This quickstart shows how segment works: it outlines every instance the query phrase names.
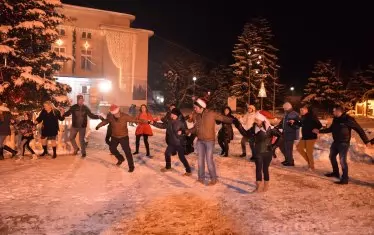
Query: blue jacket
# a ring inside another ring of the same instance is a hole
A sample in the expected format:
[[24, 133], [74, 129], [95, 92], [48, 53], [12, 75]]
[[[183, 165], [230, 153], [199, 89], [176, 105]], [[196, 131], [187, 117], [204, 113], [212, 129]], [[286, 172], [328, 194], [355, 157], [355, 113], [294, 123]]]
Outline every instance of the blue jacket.
[[285, 113], [285, 114], [281, 121], [277, 127], [281, 129], [283, 129], [283, 136], [284, 140], [288, 140], [289, 141], [294, 140], [298, 140], [299, 139], [300, 131], [300, 127], [296, 125], [290, 125], [289, 122], [291, 120], [299, 121], [300, 120], [299, 115], [297, 112], [292, 110]]

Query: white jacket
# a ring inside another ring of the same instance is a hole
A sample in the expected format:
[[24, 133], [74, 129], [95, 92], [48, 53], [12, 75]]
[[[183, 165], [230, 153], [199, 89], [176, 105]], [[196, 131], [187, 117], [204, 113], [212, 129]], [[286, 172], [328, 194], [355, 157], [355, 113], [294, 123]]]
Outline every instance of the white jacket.
[[247, 112], [240, 120], [241, 123], [245, 130], [247, 130], [251, 128], [253, 126], [255, 118], [255, 114], [256, 114], [255, 112], [249, 113]]

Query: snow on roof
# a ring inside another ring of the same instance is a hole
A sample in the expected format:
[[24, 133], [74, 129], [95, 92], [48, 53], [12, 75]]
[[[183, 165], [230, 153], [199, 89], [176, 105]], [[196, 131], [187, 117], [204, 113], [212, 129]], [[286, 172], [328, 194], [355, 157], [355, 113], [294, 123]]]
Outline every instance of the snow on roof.
[[36, 14], [45, 15], [46, 13], [46, 12], [40, 9], [35, 8], [33, 9], [29, 9], [27, 12], [31, 14]]
[[99, 12], [115, 15], [118, 15], [127, 17], [130, 21], [134, 21], [135, 20], [135, 16], [130, 14], [123, 13], [111, 11], [103, 10], [92, 8], [78, 6], [74, 5], [66, 4], [62, 4], [64, 9], [73, 9], [83, 11]]

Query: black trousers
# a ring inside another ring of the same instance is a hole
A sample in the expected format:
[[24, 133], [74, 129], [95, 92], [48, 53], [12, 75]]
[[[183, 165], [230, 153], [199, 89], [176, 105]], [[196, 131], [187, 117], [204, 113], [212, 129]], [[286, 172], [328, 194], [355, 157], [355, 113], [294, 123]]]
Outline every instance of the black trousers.
[[194, 134], [189, 135], [191, 136], [186, 136], [186, 140], [185, 153], [187, 155], [193, 152], [194, 152], [194, 150], [193, 143], [196, 137], [196, 135]]
[[128, 163], [129, 169], [134, 169], [134, 163], [129, 143], [129, 138], [128, 136], [120, 138], [112, 137], [111, 138], [110, 149], [111, 153], [113, 153], [118, 160], [119, 161], [124, 161], [124, 159], [123, 155], [121, 155], [117, 148], [119, 144], [120, 144], [122, 148], [125, 153], [126, 158]]
[[30, 144], [30, 142], [34, 139], [33, 136], [28, 137], [24, 136], [23, 135], [21, 141], [25, 143], [23, 145], [22, 147], [23, 151], [22, 152], [22, 156], [24, 156], [25, 152], [26, 147], [29, 152], [30, 150], [30, 153], [35, 154], [35, 153], [31, 147]]
[[261, 153], [257, 154], [255, 159], [256, 173], [256, 181], [262, 181], [262, 179], [263, 177], [265, 181], [269, 181], [269, 167], [272, 160], [272, 152], [268, 152], [264, 153]]
[[230, 141], [228, 139], [224, 138], [218, 138], [218, 143], [220, 146], [222, 150], [222, 152], [224, 152], [227, 157], [229, 150], [229, 145]]
[[148, 139], [148, 135], [136, 135], [136, 152], [139, 152], [140, 140], [141, 137], [143, 136], [145, 146], [147, 155], [148, 156], [150, 155], [149, 144]]
[[112, 130], [110, 126], [108, 126], [105, 139], [106, 144], [109, 145], [110, 148], [110, 143], [112, 132]]
[[171, 169], [171, 159], [172, 153], [177, 152], [180, 160], [184, 166], [186, 170], [187, 173], [191, 173], [191, 169], [189, 164], [185, 156], [184, 151], [184, 146], [178, 146], [168, 145], [166, 150], [165, 153], [165, 157], [166, 167], [167, 169]]

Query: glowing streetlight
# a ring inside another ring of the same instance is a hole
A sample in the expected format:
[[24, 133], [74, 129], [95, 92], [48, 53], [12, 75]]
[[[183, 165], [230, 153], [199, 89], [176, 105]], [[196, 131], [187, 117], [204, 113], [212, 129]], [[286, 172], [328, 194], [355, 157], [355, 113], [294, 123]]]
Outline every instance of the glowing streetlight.
[[194, 85], [193, 86], [193, 96], [195, 96], [195, 92], [196, 84], [197, 77], [195, 75], [193, 78]]
[[260, 61], [257, 61], [257, 64], [260, 64]]
[[294, 92], [295, 88], [293, 87], [294, 86], [290, 87], [291, 93], [292, 91], [292, 96], [294, 96]]
[[164, 98], [162, 96], [160, 99], [161, 103], [165, 102], [164, 101]]
[[253, 50], [256, 52], [259, 50], [256, 48]]
[[246, 54], [251, 55], [251, 51], [247, 51], [249, 52]]
[[255, 73], [258, 74], [260, 72], [257, 70], [255, 70]]
[[106, 80], [107, 81], [103, 81], [99, 83], [99, 88], [100, 92], [105, 93], [110, 92], [112, 89], [112, 84], [111, 82]]
[[260, 59], [262, 59], [262, 56], [257, 57]]
[[211, 92], [209, 90], [208, 92], [208, 96], [210, 96]]

